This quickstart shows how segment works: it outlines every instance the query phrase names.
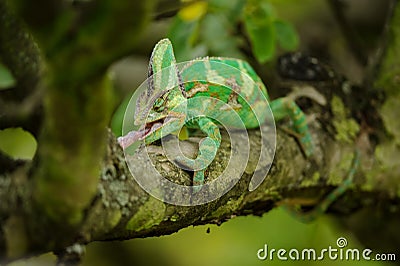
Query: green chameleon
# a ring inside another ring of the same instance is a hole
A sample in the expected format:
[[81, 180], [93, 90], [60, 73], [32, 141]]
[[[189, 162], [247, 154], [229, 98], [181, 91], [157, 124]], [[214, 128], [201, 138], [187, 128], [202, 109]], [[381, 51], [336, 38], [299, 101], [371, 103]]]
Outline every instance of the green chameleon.
[[[200, 189], [205, 179], [205, 170], [214, 158], [221, 143], [220, 125], [236, 127], [236, 122], [218, 105], [202, 104], [194, 99], [202, 97], [215, 98], [231, 106], [236, 111], [246, 128], [258, 128], [263, 122], [263, 114], [269, 105], [276, 122], [288, 116], [292, 122], [293, 129], [303, 151], [307, 157], [313, 155], [313, 147], [312, 140], [304, 114], [292, 99], [285, 97], [270, 101], [266, 88], [260, 78], [248, 63], [242, 60], [231, 58], [210, 57], [202, 58], [188, 62], [179, 71], [175, 58], [171, 42], [167, 39], [163, 39], [156, 44], [150, 59], [148, 89], [136, 101], [135, 125], [144, 124], [139, 130], [130, 132], [125, 136], [118, 138], [119, 143], [124, 150], [138, 140], [144, 140], [145, 144], [150, 144], [169, 134], [178, 134], [183, 125], [189, 128], [199, 129], [207, 136], [200, 141], [197, 157], [194, 159], [177, 157], [176, 162], [195, 170], [193, 180], [194, 191]], [[313, 220], [326, 210], [332, 202], [345, 192], [352, 184], [353, 177], [359, 162], [359, 154], [356, 150], [351, 168], [345, 182], [330, 193], [311, 211], [305, 214], [300, 213], [290, 206], [286, 206], [288, 211], [299, 219], [306, 222]], [[213, 77], [213, 79], [183, 82], [185, 76], [196, 77], [196, 73], [200, 73], [204, 77]], [[196, 117], [189, 114], [194, 110], [201, 114], [212, 113], [217, 120], [205, 115]], [[231, 88], [209, 80], [222, 80], [224, 84], [228, 84]], [[162, 89], [171, 85], [171, 80], [175, 80], [171, 89]], [[221, 63], [213, 66], [212, 62]], [[254, 112], [261, 114], [259, 118]], [[226, 65], [231, 68], [220, 67]], [[240, 71], [233, 71], [229, 69], [235, 69]], [[248, 82], [249, 77], [253, 82]]]
[[[191, 61], [184, 66], [180, 72], [175, 66], [176, 62], [171, 42], [166, 38], [157, 43], [152, 53], [149, 65], [149, 87], [147, 92], [138, 99], [135, 117], [135, 124], [139, 124], [145, 118], [145, 127], [137, 131], [133, 131], [118, 139], [121, 146], [125, 148], [138, 140], [144, 140], [146, 144], [153, 143], [167, 134], [178, 133], [183, 125], [189, 128], [200, 129], [206, 136], [199, 144], [197, 158], [193, 159], [187, 158], [176, 158], [177, 162], [192, 169], [202, 169], [194, 171], [193, 186], [201, 186], [205, 179], [205, 169], [214, 158], [221, 143], [221, 138], [218, 120], [225, 126], [235, 127], [235, 123], [230, 116], [224, 115], [223, 108], [216, 106], [202, 105], [195, 101], [196, 97], [213, 97], [231, 106], [236, 111], [246, 128], [258, 128], [263, 121], [262, 113], [266, 113], [269, 104], [276, 122], [288, 116], [292, 122], [293, 129], [298, 137], [301, 147], [307, 157], [313, 154], [312, 140], [304, 114], [292, 99], [283, 97], [270, 101], [265, 86], [259, 77], [248, 63], [242, 60], [231, 58], [209, 57]], [[199, 73], [206, 75], [213, 75], [214, 79], [224, 80], [231, 88], [207, 81], [180, 82], [186, 74], [192, 77]], [[191, 110], [198, 112], [212, 112], [219, 119], [212, 119], [206, 116], [192, 118], [187, 115]], [[171, 75], [178, 80], [177, 86], [169, 90], [163, 90], [156, 86], [167, 85]], [[233, 72], [225, 69], [213, 68], [213, 62], [225, 64], [238, 70]], [[149, 109], [143, 108], [143, 103], [154, 103]], [[179, 108], [185, 102], [187, 113]], [[260, 122], [254, 113], [255, 109], [261, 116]], [[144, 113], [148, 113], [148, 117], [141, 117], [140, 108]], [[171, 71], [164, 71], [169, 67]], [[249, 77], [253, 82], [248, 82]]]

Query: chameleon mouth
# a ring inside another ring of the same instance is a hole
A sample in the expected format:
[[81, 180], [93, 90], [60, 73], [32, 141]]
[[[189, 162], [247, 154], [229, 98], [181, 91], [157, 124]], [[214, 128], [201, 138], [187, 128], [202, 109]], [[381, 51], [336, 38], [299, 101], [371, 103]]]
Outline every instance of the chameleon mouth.
[[145, 124], [145, 128], [139, 131], [142, 133], [142, 136], [140, 136], [139, 140], [142, 140], [151, 133], [155, 131], [161, 127], [166, 121], [165, 120], [167, 119], [162, 118], [155, 121], [150, 122]]
[[[172, 115], [168, 115], [170, 116], [163, 117], [153, 121], [146, 123], [144, 127], [141, 130], [137, 131], [139, 133], [138, 138], [138, 140], [143, 140], [152, 133], [157, 131], [158, 130], [162, 127], [166, 125], [171, 122], [175, 121], [180, 118]], [[167, 134], [169, 133], [163, 132]]]

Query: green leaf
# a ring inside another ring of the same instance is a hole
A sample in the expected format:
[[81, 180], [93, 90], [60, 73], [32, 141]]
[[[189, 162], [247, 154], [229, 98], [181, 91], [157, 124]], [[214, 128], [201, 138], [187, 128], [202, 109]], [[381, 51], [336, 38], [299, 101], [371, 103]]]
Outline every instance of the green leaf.
[[249, 0], [245, 8], [244, 13], [244, 24], [252, 46], [253, 53], [257, 60], [261, 63], [271, 60], [275, 53], [275, 44], [276, 40], [275, 33], [275, 29], [272, 23], [275, 17], [274, 11], [272, 7], [268, 2], [264, 1], [253, 0]]
[[244, 10], [244, 15], [252, 20], [254, 24], [261, 26], [268, 24], [269, 24], [274, 20], [276, 16], [275, 11], [272, 6], [268, 2], [261, 0], [248, 0]]
[[266, 15], [269, 13], [257, 11], [253, 12], [246, 12], [244, 19], [245, 28], [249, 37], [250, 41], [252, 45], [252, 50], [257, 60], [261, 63], [271, 60], [274, 55], [275, 51], [275, 29], [271, 20], [269, 16]]
[[246, 0], [209, 0], [209, 13], [215, 13], [222, 14], [228, 18], [232, 25], [235, 24], [240, 17], [242, 13], [244, 7], [246, 3]]
[[16, 85], [16, 81], [9, 70], [4, 65], [0, 63], [0, 90], [7, 89], [12, 87]]
[[234, 36], [229, 33], [233, 31], [232, 27], [225, 15], [219, 14], [207, 14], [203, 19], [201, 23], [202, 30], [201, 31], [201, 36], [209, 51], [208, 54], [210, 55], [230, 57], [243, 58], [243, 56], [238, 49], [237, 40]]
[[280, 20], [275, 20], [274, 23], [275, 30], [278, 42], [281, 47], [287, 50], [293, 50], [297, 48], [299, 43], [299, 39], [296, 31], [292, 25], [288, 22]]
[[35, 139], [32, 134], [26, 131], [21, 128], [8, 128], [0, 131], [0, 149], [1, 151], [14, 159], [21, 159], [28, 160], [32, 159], [36, 151], [37, 143]]
[[198, 34], [199, 20], [191, 21], [187, 22], [182, 20], [179, 16], [176, 16], [173, 21], [170, 28], [168, 33], [168, 37], [171, 41], [173, 45], [174, 49], [175, 56], [178, 62], [186, 61], [198, 56], [199, 49], [198, 45], [193, 44], [197, 44]]

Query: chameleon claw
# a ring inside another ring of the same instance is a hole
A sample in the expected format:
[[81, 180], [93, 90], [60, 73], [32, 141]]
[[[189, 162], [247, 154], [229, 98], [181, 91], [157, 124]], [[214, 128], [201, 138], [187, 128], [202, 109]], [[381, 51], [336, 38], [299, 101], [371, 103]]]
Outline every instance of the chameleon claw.
[[193, 180], [193, 184], [192, 189], [194, 193], [196, 193], [200, 191], [204, 183], [204, 179], [205, 179], [204, 175], [204, 171], [195, 171], [194, 173]]

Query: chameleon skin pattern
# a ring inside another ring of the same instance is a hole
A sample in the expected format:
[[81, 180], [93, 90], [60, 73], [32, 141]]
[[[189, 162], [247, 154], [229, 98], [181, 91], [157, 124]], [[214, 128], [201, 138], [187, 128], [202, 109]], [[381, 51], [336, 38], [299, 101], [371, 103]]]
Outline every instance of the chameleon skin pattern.
[[[149, 84], [148, 91], [139, 97], [137, 104], [137, 110], [135, 114], [135, 124], [147, 123], [143, 129], [130, 135], [135, 136], [134, 142], [138, 139], [144, 139], [146, 144], [151, 143], [168, 134], [177, 134], [182, 126], [200, 129], [207, 136], [200, 141], [198, 153], [195, 159], [176, 157], [177, 163], [196, 170], [194, 171], [193, 184], [195, 189], [200, 189], [204, 181], [206, 167], [213, 161], [221, 142], [221, 138], [218, 120], [225, 126], [234, 127], [238, 126], [231, 116], [227, 115], [219, 104], [199, 104], [198, 98], [202, 97], [218, 99], [221, 103], [226, 103], [236, 111], [246, 128], [257, 128], [265, 120], [268, 106], [269, 104], [276, 122], [288, 116], [292, 120], [293, 129], [299, 137], [299, 141], [304, 152], [309, 157], [313, 152], [312, 140], [304, 114], [294, 101], [288, 98], [280, 98], [270, 102], [266, 87], [260, 78], [248, 63], [240, 59], [213, 57], [196, 59], [186, 63], [181, 70], [177, 68], [172, 46], [168, 39], [163, 39], [155, 45], [149, 64]], [[119, 140], [123, 147], [133, 142], [123, 138], [128, 138], [129, 134]], [[204, 116], [196, 117], [189, 115], [192, 111], [205, 114]], [[221, 82], [210, 82], [211, 79], [204, 80], [203, 76], [210, 77]], [[172, 84], [177, 84], [171, 90], [163, 90], [163, 86], [170, 88]], [[219, 119], [211, 119], [206, 116], [211, 113]], [[198, 80], [183, 83], [182, 80]], [[232, 67], [240, 71], [229, 71]], [[224, 63], [228, 68], [214, 66], [224, 66]], [[147, 105], [154, 102], [152, 106]]]

